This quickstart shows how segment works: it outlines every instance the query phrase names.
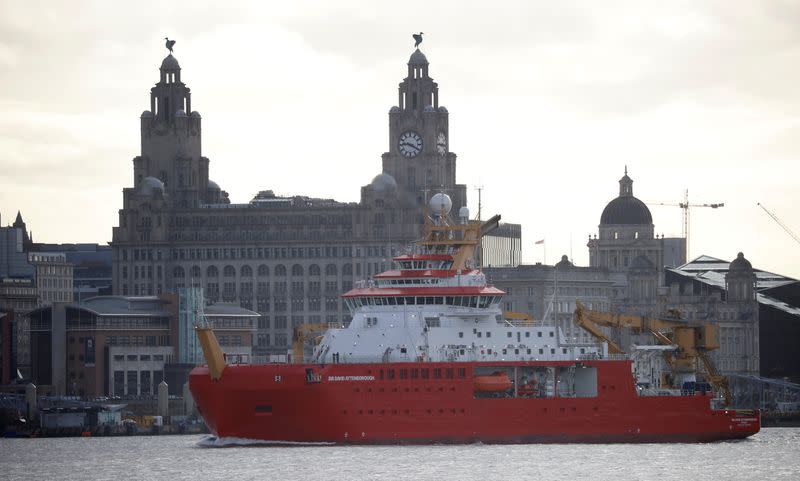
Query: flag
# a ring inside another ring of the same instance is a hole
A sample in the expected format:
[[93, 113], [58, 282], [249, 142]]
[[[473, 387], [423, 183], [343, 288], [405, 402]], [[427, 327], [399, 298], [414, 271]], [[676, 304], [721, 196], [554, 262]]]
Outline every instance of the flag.
[[540, 245], [545, 243], [545, 239], [542, 239], [537, 241], [536, 240], [535, 245]]

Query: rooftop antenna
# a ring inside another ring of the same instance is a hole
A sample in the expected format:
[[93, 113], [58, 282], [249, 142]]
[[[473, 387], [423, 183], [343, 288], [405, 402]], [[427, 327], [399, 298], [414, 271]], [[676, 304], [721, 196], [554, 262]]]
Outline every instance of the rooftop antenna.
[[477, 220], [480, 221], [481, 219], [482, 197], [482, 190], [484, 189], [483, 185], [480, 185], [475, 187], [478, 193], [478, 201]]

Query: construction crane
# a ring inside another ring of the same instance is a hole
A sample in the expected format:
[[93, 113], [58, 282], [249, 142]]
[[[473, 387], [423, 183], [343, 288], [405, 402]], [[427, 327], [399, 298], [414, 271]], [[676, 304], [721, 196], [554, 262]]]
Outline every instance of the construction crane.
[[608, 344], [609, 352], [613, 354], [624, 354], [623, 349], [606, 335], [600, 327], [629, 328], [637, 332], [648, 332], [662, 345], [675, 347], [674, 352], [664, 351], [664, 360], [674, 373], [695, 373], [701, 371], [699, 360], [706, 373], [706, 378], [723, 397], [726, 406], [730, 404], [731, 396], [727, 377], [720, 375], [707, 353], [719, 348], [719, 324], [695, 322], [680, 319], [679, 313], [673, 310], [668, 313], [673, 317], [669, 319], [604, 312], [586, 309], [580, 301], [576, 299], [576, 308], [574, 314], [575, 322], [594, 336]]
[[786, 225], [773, 213], [760, 203], [756, 204], [763, 209], [773, 220], [799, 244], [800, 244], [800, 238]]
[[325, 323], [310, 323], [298, 325], [294, 329], [292, 348], [292, 363], [304, 363], [304, 357], [305, 345], [307, 341], [311, 340], [315, 341], [315, 344], [320, 341], [325, 331], [329, 328], [329, 324]]
[[682, 236], [686, 240], [686, 244], [685, 248], [686, 252], [686, 261], [690, 261], [690, 208], [695, 207], [705, 207], [715, 209], [724, 207], [725, 203], [715, 203], [693, 204], [689, 203], [688, 192], [687, 188], [684, 193], [684, 201], [677, 203], [665, 203], [651, 202], [650, 205], [671, 206], [683, 209], [683, 215]]

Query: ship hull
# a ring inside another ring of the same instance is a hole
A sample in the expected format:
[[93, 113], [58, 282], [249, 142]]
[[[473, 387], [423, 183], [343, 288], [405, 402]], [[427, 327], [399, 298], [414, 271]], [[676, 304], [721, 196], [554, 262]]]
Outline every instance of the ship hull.
[[[391, 444], [476, 443], [627, 443], [706, 442], [749, 437], [760, 430], [760, 417], [757, 411], [712, 410], [709, 394], [678, 396], [640, 396], [636, 393], [629, 361], [602, 360], [584, 363], [597, 371], [597, 392], [593, 396], [561, 397], [552, 393], [545, 397], [527, 397], [515, 392], [488, 397], [476, 396], [472, 372], [482, 367], [489, 369], [498, 364], [472, 363], [422, 363], [287, 365], [283, 364], [227, 366], [219, 380], [212, 380], [206, 367], [195, 368], [190, 375], [190, 388], [196, 403], [210, 430], [220, 437], [246, 438], [278, 443]], [[569, 365], [565, 363], [502, 362], [504, 368]], [[411, 371], [431, 370], [430, 378], [410, 378]]]

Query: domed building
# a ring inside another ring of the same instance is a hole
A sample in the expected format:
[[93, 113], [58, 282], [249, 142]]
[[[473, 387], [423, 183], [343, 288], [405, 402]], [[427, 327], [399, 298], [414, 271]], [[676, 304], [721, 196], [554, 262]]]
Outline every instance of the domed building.
[[658, 287], [662, 285], [664, 266], [674, 267], [685, 263], [685, 240], [681, 238], [667, 238], [655, 235], [652, 215], [646, 204], [633, 194], [633, 181], [629, 175], [626, 167], [623, 175], [619, 182], [619, 195], [610, 201], [603, 209], [598, 227], [598, 235], [590, 237], [588, 244], [590, 259], [590, 266], [608, 269], [614, 282], [612, 293], [614, 305], [621, 309], [653, 311], [654, 305]]
[[654, 226], [649, 208], [640, 200], [633, 195], [633, 181], [628, 175], [626, 166], [624, 175], [619, 181], [619, 195], [608, 203], [602, 212], [598, 228], [599, 236], [590, 245], [590, 265], [604, 267], [612, 271], [624, 272], [629, 268], [633, 259], [644, 254], [655, 266], [662, 265], [661, 244], [654, 239]]

